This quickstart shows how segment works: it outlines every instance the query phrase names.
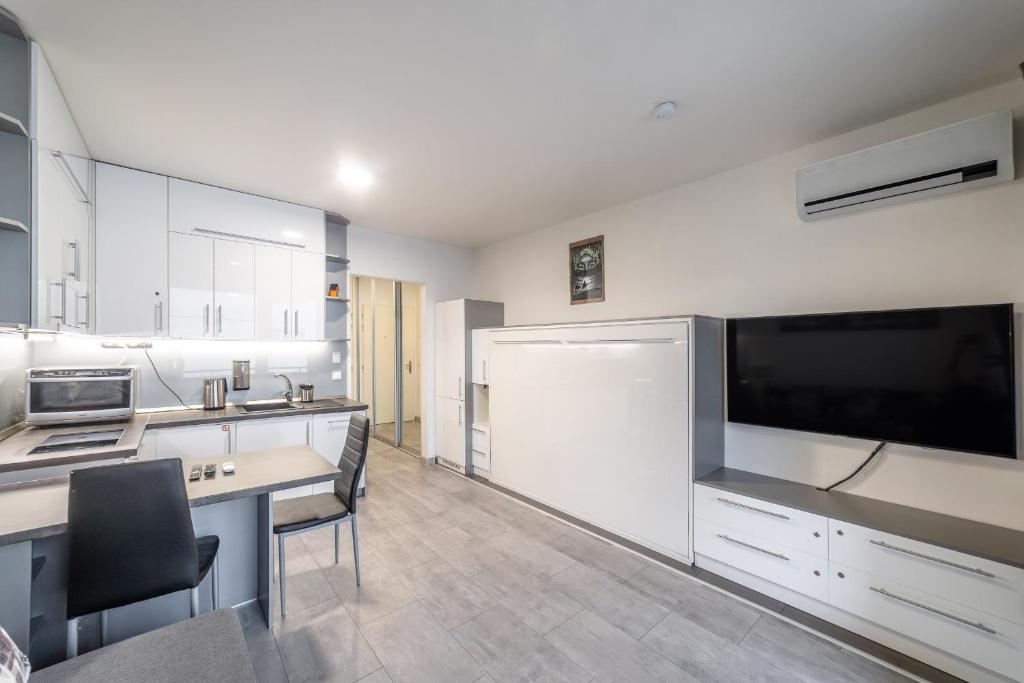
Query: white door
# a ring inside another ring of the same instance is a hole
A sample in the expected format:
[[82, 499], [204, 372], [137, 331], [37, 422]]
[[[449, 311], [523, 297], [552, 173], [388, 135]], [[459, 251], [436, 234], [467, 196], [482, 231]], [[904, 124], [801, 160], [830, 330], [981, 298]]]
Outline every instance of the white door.
[[260, 340], [281, 340], [291, 338], [292, 327], [291, 318], [291, 275], [292, 269], [291, 252], [284, 248], [255, 245], [255, 296], [256, 338]]
[[167, 177], [98, 162], [96, 166], [96, 319], [95, 332], [102, 335], [143, 336], [165, 336], [167, 332], [167, 181]]
[[[233, 426], [229, 423], [213, 424], [160, 429], [153, 432], [157, 458], [170, 458], [197, 459], [228, 456], [233, 450]], [[146, 441], [149, 442], [150, 437], [147, 433]]]
[[472, 382], [475, 384], [486, 385], [488, 381], [487, 376], [487, 357], [489, 337], [489, 330], [485, 329], [476, 329], [471, 331], [472, 339]]
[[[420, 350], [419, 287], [403, 283], [402, 328], [402, 367], [400, 371], [402, 375], [402, 422], [410, 422], [420, 417], [420, 361], [419, 356]], [[403, 434], [403, 441], [408, 438]], [[416, 296], [406, 296], [411, 293]], [[418, 443], [413, 445], [419, 447]]]
[[[236, 453], [297, 445], [312, 445], [312, 420], [306, 416], [296, 417], [277, 418], [243, 421], [236, 424]], [[274, 500], [308, 495], [312, 494], [312, 485], [307, 485], [273, 493]]]
[[319, 340], [324, 338], [325, 297], [325, 262], [323, 254], [295, 251], [291, 251], [291, 295], [293, 338], [300, 340]]
[[466, 461], [466, 446], [464, 402], [459, 400], [443, 397], [437, 397], [436, 402], [437, 415], [436, 420], [436, 456], [465, 467]]
[[215, 337], [226, 339], [253, 339], [255, 335], [254, 289], [255, 283], [254, 244], [214, 239], [214, 297], [215, 313], [214, 317]]
[[464, 399], [465, 369], [465, 304], [464, 299], [437, 303], [435, 311], [436, 373], [435, 387], [437, 395], [457, 399]]
[[213, 336], [212, 318], [213, 314], [214, 262], [214, 240], [204, 237], [175, 233], [170, 233], [168, 237], [169, 322], [168, 326], [169, 336], [176, 338], [209, 338]]

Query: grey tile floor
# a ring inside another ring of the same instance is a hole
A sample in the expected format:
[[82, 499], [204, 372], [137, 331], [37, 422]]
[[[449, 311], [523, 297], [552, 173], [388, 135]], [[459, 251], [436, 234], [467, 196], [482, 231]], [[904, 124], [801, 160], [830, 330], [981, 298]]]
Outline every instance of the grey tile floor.
[[343, 533], [342, 562], [333, 564], [333, 532], [324, 530], [287, 538], [288, 616], [277, 619], [271, 632], [262, 626], [254, 604], [239, 609], [254, 668], [260, 681], [466, 682], [543, 681], [834, 682], [854, 683], [908, 681], [902, 675], [695, 580], [633, 554], [514, 501], [486, 487], [420, 461], [374, 439], [368, 461], [368, 496], [359, 502], [362, 586], [355, 587], [350, 536]]

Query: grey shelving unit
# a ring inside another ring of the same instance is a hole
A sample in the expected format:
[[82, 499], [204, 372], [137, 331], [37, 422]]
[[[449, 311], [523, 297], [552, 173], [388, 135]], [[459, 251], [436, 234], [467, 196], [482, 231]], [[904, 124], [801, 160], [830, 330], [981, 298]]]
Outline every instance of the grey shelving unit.
[[350, 301], [347, 295], [347, 280], [349, 263], [347, 245], [347, 228], [350, 221], [341, 215], [328, 212], [326, 216], [326, 271], [325, 282], [327, 288], [332, 284], [338, 284], [340, 293], [338, 296], [328, 296], [325, 288], [325, 338], [331, 341], [347, 341], [348, 333], [348, 317]]
[[31, 46], [16, 19], [0, 7], [0, 179], [0, 303], [0, 324], [30, 324], [31, 268], [32, 142], [31, 137]]

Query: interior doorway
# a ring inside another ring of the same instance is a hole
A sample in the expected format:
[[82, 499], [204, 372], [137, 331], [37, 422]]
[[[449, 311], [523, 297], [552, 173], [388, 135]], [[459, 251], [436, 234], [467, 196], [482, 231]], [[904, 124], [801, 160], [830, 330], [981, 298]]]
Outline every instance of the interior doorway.
[[355, 358], [356, 398], [370, 406], [371, 431], [376, 438], [418, 456], [422, 453], [422, 420], [420, 395], [422, 363], [422, 325], [423, 285], [416, 283], [354, 275], [352, 291], [355, 297]]

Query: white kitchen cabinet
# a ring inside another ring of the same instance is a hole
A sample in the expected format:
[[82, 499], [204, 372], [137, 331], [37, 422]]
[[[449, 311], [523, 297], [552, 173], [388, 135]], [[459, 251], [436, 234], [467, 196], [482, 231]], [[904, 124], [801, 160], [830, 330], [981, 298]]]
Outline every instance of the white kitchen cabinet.
[[211, 324], [214, 304], [214, 246], [212, 238], [174, 233], [168, 235], [169, 290], [169, 336], [176, 338], [213, 338], [213, 329]]
[[465, 300], [456, 300], [437, 303], [435, 311], [436, 359], [436, 371], [435, 388], [437, 396], [461, 400], [465, 398], [466, 351]]
[[474, 329], [472, 332], [472, 352], [471, 356], [472, 366], [472, 383], [482, 385], [488, 384], [488, 348], [490, 329]]
[[299, 340], [316, 340], [324, 338], [325, 301], [325, 261], [323, 255], [298, 251], [291, 251], [291, 295], [293, 323], [293, 338]]
[[[320, 414], [313, 416], [313, 448], [328, 462], [333, 466], [337, 466], [347, 438], [352, 412]], [[334, 481], [313, 484], [312, 493], [331, 493], [334, 489]], [[366, 471], [365, 466], [357, 488], [361, 491], [365, 489]], [[360, 415], [365, 415], [365, 411], [359, 411]]]
[[[241, 421], [236, 424], [236, 453], [298, 445], [312, 445], [312, 421], [309, 415]], [[273, 493], [273, 498], [276, 500], [312, 494], [312, 485], [307, 485]]]
[[[40, 148], [36, 157], [37, 189], [37, 213], [35, 223], [37, 231], [36, 266], [38, 295], [36, 313], [37, 327], [65, 331], [86, 331], [88, 326], [90, 231], [91, 210], [87, 193], [88, 181], [84, 187], [69, 162], [70, 157], [59, 152]], [[85, 167], [80, 163], [75, 164], [79, 174], [84, 171], [88, 176], [88, 160], [83, 160]]]
[[255, 316], [254, 299], [255, 277], [254, 248], [252, 244], [170, 232], [168, 237], [169, 263], [169, 331], [171, 337], [186, 338], [252, 339], [255, 334]]
[[255, 270], [258, 275], [255, 282], [255, 302], [256, 338], [263, 340], [282, 340], [291, 338], [292, 325], [290, 316], [291, 302], [291, 251], [285, 248], [260, 245], [255, 245]]
[[156, 457], [161, 459], [168, 458], [195, 459], [224, 457], [234, 452], [234, 423], [217, 423], [158, 429], [146, 435], [146, 441], [154, 440]]
[[256, 331], [258, 339], [320, 340], [324, 338], [324, 256], [317, 254], [256, 244], [256, 272], [260, 274], [255, 284], [256, 300]]
[[169, 192], [169, 230], [176, 232], [248, 239], [322, 254], [325, 250], [325, 215], [321, 210], [184, 180], [171, 178]]
[[253, 244], [216, 239], [213, 242], [214, 256], [213, 275], [214, 325], [213, 336], [220, 339], [246, 340], [255, 338], [254, 286], [255, 282], [254, 248]]
[[436, 400], [436, 456], [444, 460], [449, 465], [453, 464], [460, 469], [464, 469], [466, 461], [467, 444], [465, 423], [464, 402], [457, 399], [439, 396]]
[[95, 333], [104, 335], [165, 337], [168, 329], [168, 274], [167, 177], [109, 164], [97, 163], [95, 176], [96, 306]]

